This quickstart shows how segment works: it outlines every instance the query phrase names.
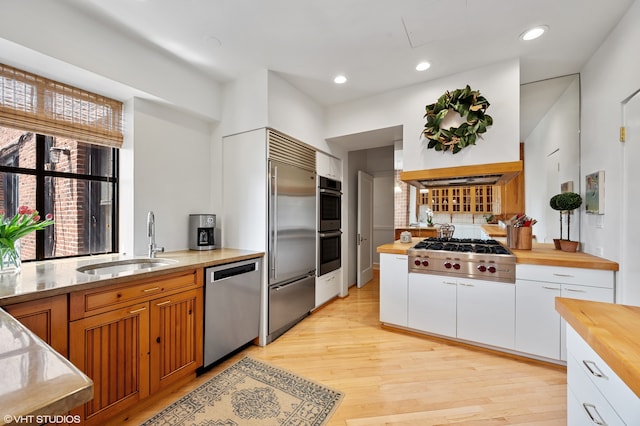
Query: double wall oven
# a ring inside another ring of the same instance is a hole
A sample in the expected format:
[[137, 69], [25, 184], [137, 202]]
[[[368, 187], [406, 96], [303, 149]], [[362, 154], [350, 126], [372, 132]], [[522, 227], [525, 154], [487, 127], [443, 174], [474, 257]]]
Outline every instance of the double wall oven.
[[318, 181], [318, 259], [317, 272], [319, 277], [341, 267], [341, 241], [342, 237], [341, 226], [341, 182], [325, 177], [319, 176]]

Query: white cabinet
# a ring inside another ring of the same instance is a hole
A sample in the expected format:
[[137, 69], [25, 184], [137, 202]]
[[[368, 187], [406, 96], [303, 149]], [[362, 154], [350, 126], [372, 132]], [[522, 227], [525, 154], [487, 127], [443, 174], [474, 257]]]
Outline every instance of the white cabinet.
[[401, 255], [385, 253], [380, 253], [380, 322], [402, 326], [407, 326], [407, 295], [408, 259], [407, 255]]
[[339, 294], [342, 282], [342, 269], [340, 268], [330, 272], [316, 278], [315, 294], [316, 308], [335, 297]]
[[640, 425], [640, 399], [620, 378], [571, 326], [566, 327], [568, 351], [567, 371], [567, 413], [569, 426], [577, 426], [594, 424], [599, 425]]
[[316, 168], [318, 176], [323, 176], [332, 179], [340, 181], [342, 180], [342, 161], [338, 158], [316, 151]]
[[514, 347], [515, 317], [515, 284], [481, 280], [459, 279], [457, 289], [457, 337], [461, 339], [478, 342], [494, 346], [510, 349]]
[[409, 273], [408, 308], [408, 327], [441, 335], [504, 348], [514, 348], [515, 297], [515, 288], [513, 284], [473, 279], [461, 279], [435, 275]]
[[517, 264], [516, 269], [516, 314], [515, 349], [522, 352], [547, 358], [566, 361], [564, 327], [564, 321], [555, 310], [555, 297], [565, 297], [578, 299], [613, 303], [614, 295], [615, 273], [611, 271], [564, 267]]
[[427, 274], [409, 273], [408, 327], [450, 337], [456, 337], [457, 333], [457, 279]]

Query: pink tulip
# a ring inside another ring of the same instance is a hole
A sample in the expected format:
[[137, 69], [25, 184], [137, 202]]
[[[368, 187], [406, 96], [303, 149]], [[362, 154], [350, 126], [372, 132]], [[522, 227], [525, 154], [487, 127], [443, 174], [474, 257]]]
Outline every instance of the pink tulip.
[[51, 213], [47, 213], [45, 216], [46, 221], [47, 220], [51, 220], [53, 219], [53, 215]]
[[38, 221], [40, 220], [40, 216], [38, 215], [37, 215], [33, 217], [33, 221], [37, 222]]
[[20, 206], [18, 210], [18, 213], [22, 215], [26, 214], [30, 214], [27, 212], [30, 210], [28, 206], [22, 205], [24, 206]]

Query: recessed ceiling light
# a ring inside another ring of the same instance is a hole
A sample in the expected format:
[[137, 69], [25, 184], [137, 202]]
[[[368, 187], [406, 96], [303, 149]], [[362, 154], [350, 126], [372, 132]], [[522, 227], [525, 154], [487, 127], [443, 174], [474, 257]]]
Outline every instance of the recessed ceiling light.
[[429, 69], [431, 65], [429, 62], [423, 61], [424, 62], [420, 62], [416, 67], [416, 70], [419, 71], [423, 71]]
[[525, 41], [528, 41], [533, 40], [543, 35], [549, 28], [549, 27], [544, 25], [542, 26], [538, 26], [530, 29], [521, 34], [520, 38]]
[[347, 78], [343, 75], [339, 75], [334, 78], [334, 82], [337, 84], [344, 84], [347, 80]]

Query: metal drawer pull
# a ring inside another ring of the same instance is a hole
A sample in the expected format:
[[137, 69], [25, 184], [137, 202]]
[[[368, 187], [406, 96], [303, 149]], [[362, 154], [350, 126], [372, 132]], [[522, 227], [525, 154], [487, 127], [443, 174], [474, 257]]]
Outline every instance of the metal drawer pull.
[[451, 285], [456, 285], [456, 282], [453, 282], [443, 281], [444, 284]]
[[577, 289], [573, 289], [567, 288], [569, 289], [565, 289], [566, 291], [571, 292], [582, 293], [586, 293], [586, 291], [584, 290]]
[[541, 288], [545, 289], [554, 290], [558, 291], [556, 290], [560, 290], [560, 288], [553, 287], [544, 286]]
[[607, 426], [607, 424], [602, 418], [593, 404], [583, 403], [583, 407], [594, 424], [602, 426]]
[[553, 273], [554, 276], [563, 277], [572, 277], [570, 278], [574, 277], [573, 275], [569, 274], [563, 274], [557, 273]]
[[143, 307], [138, 309], [136, 309], [128, 312], [131, 314], [133, 314], [141, 312], [147, 309], [145, 308], [147, 307]]
[[143, 292], [150, 292], [154, 291], [159, 290], [159, 287], [154, 287], [152, 288], [144, 289]]
[[583, 363], [585, 366], [593, 376], [600, 378], [606, 378], [606, 377], [597, 366], [594, 361], [583, 360]]
[[460, 283], [460, 285], [468, 287], [475, 287], [475, 285], [474, 284], [464, 283]]
[[171, 300], [166, 300], [168, 301], [161, 302], [156, 304], [156, 306], [161, 306], [171, 303]]

